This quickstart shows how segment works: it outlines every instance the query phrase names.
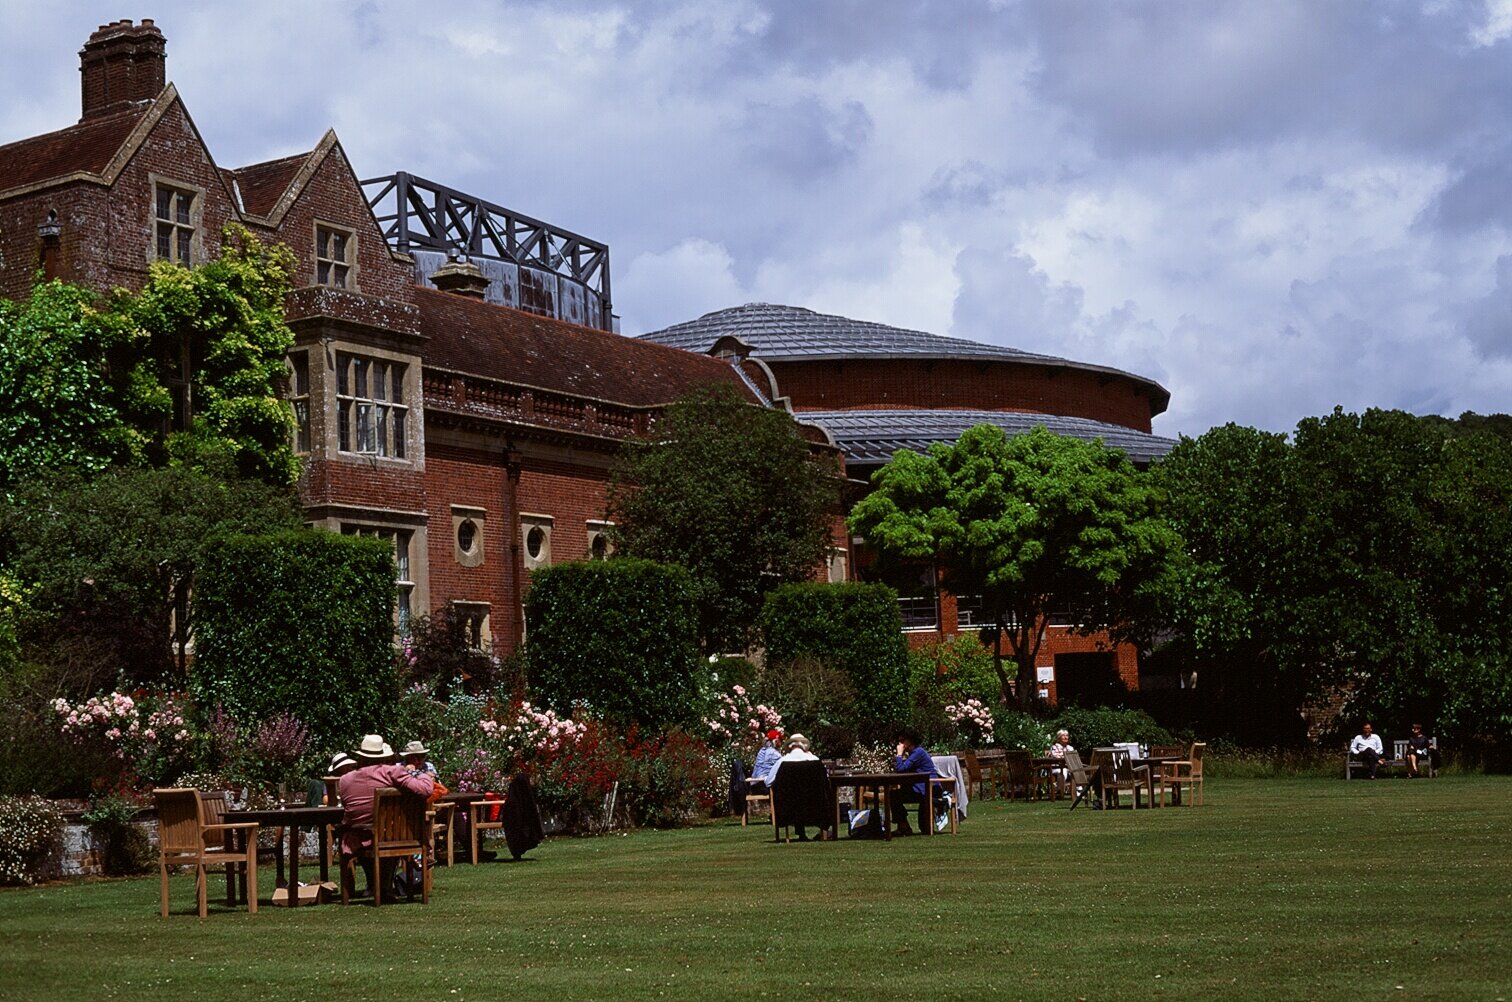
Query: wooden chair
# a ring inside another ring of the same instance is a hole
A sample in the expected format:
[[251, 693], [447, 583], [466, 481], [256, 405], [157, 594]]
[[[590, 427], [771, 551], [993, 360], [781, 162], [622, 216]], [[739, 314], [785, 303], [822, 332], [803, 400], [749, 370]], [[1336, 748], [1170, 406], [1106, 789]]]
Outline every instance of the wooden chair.
[[976, 751], [968, 749], [960, 752], [960, 758], [965, 776], [968, 796], [974, 799], [985, 799], [984, 794], [985, 782], [983, 768]]
[[[202, 820], [206, 826], [217, 826], [224, 823], [224, 817], [228, 809], [228, 791], [201, 791]], [[233, 906], [247, 898], [247, 867], [238, 862], [227, 862], [225, 868], [227, 889], [226, 902], [228, 906]], [[204, 838], [207, 853], [219, 857], [225, 856], [225, 829], [206, 828]]]
[[[1126, 790], [1133, 794], [1133, 806], [1136, 810], [1140, 807], [1141, 793], [1150, 790], [1149, 766], [1133, 766], [1129, 750], [1120, 748], [1094, 750], [1094, 757], [1100, 751], [1107, 751], [1107, 758], [1101, 762], [1102, 776], [1102, 794], [1105, 807], [1118, 807], [1121, 793]], [[1154, 807], [1153, 796], [1149, 806]]]
[[[955, 776], [936, 776], [929, 779], [927, 786], [927, 792], [930, 798], [931, 806], [939, 801], [934, 791], [937, 787], [953, 796], [948, 809], [948, 826], [951, 834], [956, 835], [958, 831], [958, 815], [959, 793]], [[935, 828], [931, 826], [930, 833], [934, 832]]]
[[1034, 782], [1033, 757], [1029, 751], [1021, 749], [1004, 751], [1002, 783], [1008, 800], [1012, 800], [1020, 795], [1026, 801], [1032, 798]]
[[765, 805], [769, 813], [772, 809], [772, 799], [770, 789], [760, 780], [753, 778], [746, 778], [747, 786], [744, 801], [744, 809], [741, 819], [742, 827], [747, 825], [753, 806]]
[[[159, 818], [159, 855], [161, 886], [161, 916], [168, 916], [169, 866], [194, 866], [199, 917], [204, 918], [208, 915], [207, 867], [217, 865], [242, 868], [246, 875], [248, 911], [255, 914], [257, 910], [256, 865], [258, 824], [207, 823], [204, 803], [198, 790], [190, 788], [154, 789], [154, 799]], [[243, 847], [239, 850], [225, 848], [225, 834], [244, 830]]]
[[770, 789], [774, 840], [791, 841], [790, 827], [814, 827], [823, 830], [832, 827], [835, 822], [828, 777], [822, 761], [786, 761], [774, 775], [774, 782]]
[[1093, 752], [1093, 761], [1090, 766], [1083, 763], [1078, 752], [1068, 751], [1064, 759], [1074, 794], [1070, 807], [1072, 811], [1080, 803], [1084, 802], [1092, 804], [1092, 798], [1099, 794], [1101, 760], [1097, 751]]
[[472, 802], [469, 820], [471, 861], [475, 865], [480, 862], [481, 831], [501, 831], [503, 827], [503, 810], [504, 798], [495, 800], [480, 799]]
[[1174, 789], [1177, 799], [1181, 796], [1180, 789], [1183, 783], [1187, 786], [1189, 795], [1184, 802], [1187, 806], [1193, 806], [1203, 798], [1203, 780], [1202, 761], [1206, 745], [1202, 741], [1192, 744], [1187, 760], [1165, 763], [1162, 768], [1162, 785]]
[[451, 802], [439, 802], [433, 805], [432, 846], [433, 858], [439, 862], [440, 856], [439, 843], [445, 841], [445, 865], [449, 867], [454, 866], [454, 831], [453, 827], [455, 804]]
[[976, 757], [982, 772], [984, 791], [991, 788], [993, 796], [1002, 796], [1006, 785], [1006, 751], [1002, 749], [977, 750]]
[[1179, 758], [1185, 755], [1187, 750], [1184, 746], [1178, 745], [1153, 745], [1150, 749], [1150, 756], [1156, 758], [1168, 758], [1170, 757]]
[[[415, 869], [415, 857], [419, 857], [420, 886], [422, 903], [428, 903], [431, 880], [433, 814], [423, 798], [395, 789], [379, 789], [374, 793], [372, 843], [360, 854], [370, 859], [373, 867], [373, 898], [375, 906], [381, 905], [385, 882], [383, 859], [403, 860], [412, 882]], [[341, 876], [342, 904], [348, 904], [354, 883], [358, 855], [343, 855]]]

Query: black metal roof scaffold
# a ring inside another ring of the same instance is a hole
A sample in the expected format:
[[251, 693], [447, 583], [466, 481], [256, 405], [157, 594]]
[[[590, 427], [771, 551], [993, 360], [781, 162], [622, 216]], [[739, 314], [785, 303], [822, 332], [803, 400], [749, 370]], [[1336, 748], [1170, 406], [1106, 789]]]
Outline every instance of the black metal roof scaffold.
[[612, 329], [609, 258], [607, 245], [403, 171], [389, 175], [359, 181], [388, 243], [401, 253], [426, 250], [470, 258], [482, 257], [545, 270], [578, 283], [601, 301], [602, 327]]

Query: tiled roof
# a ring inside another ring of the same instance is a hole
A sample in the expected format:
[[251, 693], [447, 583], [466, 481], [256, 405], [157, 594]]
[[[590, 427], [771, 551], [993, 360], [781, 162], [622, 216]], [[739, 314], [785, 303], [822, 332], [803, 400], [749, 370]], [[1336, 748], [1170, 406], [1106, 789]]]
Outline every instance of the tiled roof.
[[831, 433], [851, 465], [878, 465], [889, 461], [895, 452], [905, 449], [923, 453], [934, 442], [952, 443], [967, 429], [980, 424], [996, 425], [1011, 434], [1023, 433], [1042, 425], [1052, 432], [1085, 440], [1099, 439], [1107, 446], [1122, 450], [1132, 462], [1144, 463], [1167, 454], [1177, 444], [1172, 439], [1094, 420], [1037, 413], [969, 410], [870, 410], [866, 411], [801, 411], [796, 415], [800, 420], [823, 427]]
[[806, 359], [913, 358], [1000, 360], [1066, 367], [1124, 377], [1149, 387], [1156, 414], [1163, 410], [1170, 394], [1151, 380], [1115, 369], [1027, 351], [824, 314], [798, 307], [755, 303], [712, 312], [694, 320], [639, 336], [643, 339], [705, 353], [722, 337], [734, 336], [750, 346], [754, 355], [769, 361], [797, 361]]
[[64, 129], [0, 146], [0, 192], [80, 172], [101, 174], [152, 105], [144, 105], [90, 119]]
[[421, 313], [421, 333], [431, 338], [424, 351], [426, 365], [559, 392], [635, 406], [651, 406], [669, 403], [701, 385], [724, 382], [756, 400], [732, 366], [724, 361], [520, 311], [449, 293], [417, 286], [413, 292]]
[[299, 154], [247, 166], [226, 172], [235, 180], [240, 191], [243, 207], [249, 215], [268, 216], [310, 156], [309, 151]]

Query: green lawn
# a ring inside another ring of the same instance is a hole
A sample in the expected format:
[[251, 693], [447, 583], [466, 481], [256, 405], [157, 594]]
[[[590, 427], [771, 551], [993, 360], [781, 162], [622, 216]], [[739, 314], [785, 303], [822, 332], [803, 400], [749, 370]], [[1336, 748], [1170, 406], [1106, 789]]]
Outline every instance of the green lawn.
[[292, 912], [267, 906], [255, 917], [221, 908], [201, 923], [194, 915], [191, 880], [174, 878], [174, 915], [159, 919], [156, 877], [0, 892], [0, 999], [328, 998], [339, 999], [945, 998], [1394, 999], [1512, 997], [1512, 779], [1452, 776], [1430, 781], [1212, 780], [1204, 808], [1068, 814], [1064, 804], [977, 804], [958, 837], [773, 845], [768, 830], [721, 823], [692, 830], [549, 841], [526, 862], [438, 870], [431, 906], [327, 906]]

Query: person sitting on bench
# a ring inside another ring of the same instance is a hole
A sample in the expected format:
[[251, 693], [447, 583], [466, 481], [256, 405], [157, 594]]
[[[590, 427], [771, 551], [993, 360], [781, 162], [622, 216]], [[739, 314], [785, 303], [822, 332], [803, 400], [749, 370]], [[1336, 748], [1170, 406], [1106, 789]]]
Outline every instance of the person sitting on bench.
[[1417, 778], [1420, 774], [1420, 765], [1426, 765], [1429, 776], [1436, 772], [1438, 765], [1438, 751], [1432, 745], [1431, 739], [1423, 733], [1423, 726], [1419, 723], [1414, 723], [1411, 728], [1411, 736], [1407, 739], [1405, 757], [1408, 778]]
[[1380, 737], [1374, 734], [1372, 724], [1368, 721], [1363, 723], [1361, 733], [1352, 739], [1349, 750], [1351, 754], [1357, 757], [1366, 770], [1368, 779], [1377, 779], [1378, 766], [1383, 756], [1383, 745]]

